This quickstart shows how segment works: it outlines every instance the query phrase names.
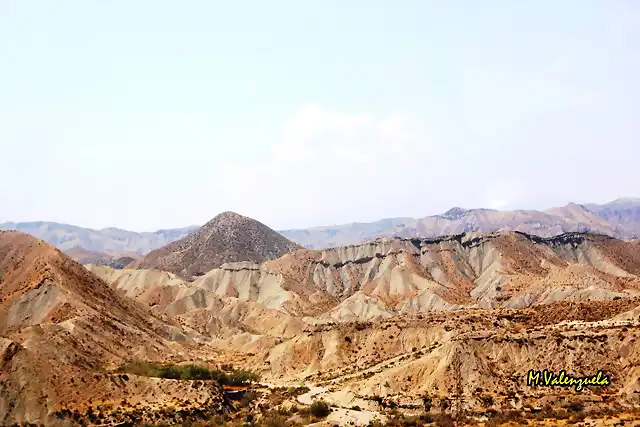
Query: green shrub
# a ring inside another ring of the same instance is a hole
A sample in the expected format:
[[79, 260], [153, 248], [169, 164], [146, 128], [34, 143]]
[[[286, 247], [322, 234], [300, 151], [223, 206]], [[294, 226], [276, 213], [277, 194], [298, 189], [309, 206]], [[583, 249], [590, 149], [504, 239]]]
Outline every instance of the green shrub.
[[191, 364], [185, 365], [181, 367], [182, 371], [181, 377], [192, 379], [201, 380], [208, 380], [213, 379], [213, 372], [207, 368], [198, 365]]
[[183, 374], [180, 369], [177, 368], [173, 366], [163, 366], [159, 368], [160, 375], [158, 375], [162, 378], [171, 379], [185, 379], [187, 378], [183, 378]]
[[179, 365], [163, 364], [159, 364], [144, 362], [132, 362], [119, 369], [118, 371], [141, 376], [156, 377], [168, 379], [185, 380], [214, 380], [223, 385], [232, 385], [236, 386], [249, 384], [259, 380], [260, 376], [256, 372], [245, 370], [234, 370], [227, 372], [220, 370], [211, 370], [206, 367], [194, 364]]
[[219, 380], [220, 384], [233, 385], [243, 385], [258, 381], [260, 378], [259, 374], [252, 371], [244, 370], [238, 370], [225, 373], [223, 372]]
[[310, 411], [313, 416], [319, 418], [323, 418], [327, 417], [330, 413], [331, 411], [328, 404], [326, 402], [322, 401], [314, 401], [310, 407]]

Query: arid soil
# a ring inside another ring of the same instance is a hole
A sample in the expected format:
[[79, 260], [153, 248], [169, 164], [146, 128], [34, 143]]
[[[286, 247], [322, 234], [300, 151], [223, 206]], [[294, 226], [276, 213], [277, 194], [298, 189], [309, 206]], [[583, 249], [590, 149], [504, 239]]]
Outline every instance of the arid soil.
[[[299, 249], [259, 264], [247, 261], [225, 263], [194, 278], [152, 269], [115, 269], [100, 265], [80, 265], [47, 244], [18, 232], [0, 233], [0, 423], [27, 422], [50, 425], [83, 422], [94, 424], [199, 422], [214, 425], [229, 423], [348, 425], [459, 425], [576, 424], [634, 423], [640, 403], [640, 264], [639, 244], [596, 235], [573, 233], [547, 238], [512, 232], [485, 234], [471, 233], [432, 239], [381, 239], [364, 244], [319, 251]], [[230, 366], [259, 372], [261, 385], [237, 389], [220, 387], [216, 382], [148, 377], [118, 372], [121, 367], [132, 361], [163, 363], [194, 363], [213, 368]], [[527, 384], [528, 371], [545, 369], [578, 377], [602, 372], [611, 382], [606, 386], [587, 386], [581, 392], [569, 387], [546, 387]], [[327, 412], [322, 414], [321, 402], [327, 403]]]
[[[161, 321], [150, 314], [145, 307], [131, 299], [121, 297], [104, 282], [59, 251], [37, 239], [17, 232], [0, 232], [0, 296], [2, 303], [0, 310], [0, 425], [16, 423], [55, 424], [94, 416], [121, 422], [142, 419], [170, 407], [169, 415], [157, 415], [173, 419], [174, 407], [199, 408], [204, 402], [222, 409], [222, 396], [217, 387], [193, 388], [188, 384], [153, 380], [146, 378], [127, 378], [112, 371], [132, 357], [148, 360], [180, 359], [182, 354], [198, 354], [189, 350], [189, 341], [182, 326]], [[179, 346], [176, 340], [184, 341]]]

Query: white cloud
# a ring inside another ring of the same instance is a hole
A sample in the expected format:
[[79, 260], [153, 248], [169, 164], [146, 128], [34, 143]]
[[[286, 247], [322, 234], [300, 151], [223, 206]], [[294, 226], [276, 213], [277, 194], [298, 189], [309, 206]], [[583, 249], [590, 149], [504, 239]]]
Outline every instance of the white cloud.
[[509, 201], [508, 200], [500, 199], [495, 199], [493, 200], [489, 200], [487, 204], [487, 208], [492, 209], [500, 210], [503, 209], [509, 205]]
[[497, 176], [500, 180], [495, 183], [490, 185], [482, 190], [482, 207], [501, 210], [501, 209], [516, 208], [520, 208], [519, 204], [523, 202], [522, 197], [524, 194], [522, 183], [517, 178], [506, 176]]
[[[386, 210], [391, 213], [396, 197], [412, 197], [420, 192], [415, 190], [416, 164], [429, 164], [427, 154], [434, 146], [428, 142], [424, 121], [411, 114], [376, 115], [372, 114], [351, 114], [332, 110], [316, 105], [308, 105], [293, 113], [283, 126], [281, 136], [271, 148], [267, 156], [254, 164], [229, 165], [224, 172], [225, 178], [234, 183], [234, 193], [229, 203], [240, 211], [270, 221], [298, 226], [311, 225], [311, 217], [318, 224], [368, 218], [375, 219]], [[256, 205], [262, 211], [256, 214]]]
[[409, 149], [413, 155], [426, 148], [424, 125], [415, 116], [408, 114], [396, 114], [385, 116], [377, 116], [370, 114], [350, 114], [331, 110], [315, 105], [308, 105], [292, 115], [283, 128], [283, 135], [272, 151], [274, 161], [285, 162], [311, 161], [316, 164], [319, 160], [325, 161], [372, 167], [395, 158], [406, 159]]

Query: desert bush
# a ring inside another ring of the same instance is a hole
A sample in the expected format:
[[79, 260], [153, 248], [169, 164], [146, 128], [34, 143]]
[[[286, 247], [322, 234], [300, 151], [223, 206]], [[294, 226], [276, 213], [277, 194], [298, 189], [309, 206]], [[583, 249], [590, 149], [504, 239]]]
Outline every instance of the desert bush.
[[572, 401], [574, 402], [571, 402], [564, 407], [570, 411], [577, 412], [581, 412], [584, 410], [584, 406], [582, 402], [576, 401]]
[[120, 372], [124, 372], [135, 375], [156, 377], [160, 375], [156, 365], [151, 364], [142, 362], [132, 362], [118, 369]]
[[435, 416], [434, 414], [432, 419], [435, 424], [440, 427], [452, 427], [455, 425], [455, 421], [453, 417], [451, 415], [447, 414], [436, 414]]
[[433, 415], [426, 413], [423, 414], [419, 416], [419, 418], [423, 423], [428, 424], [433, 423], [434, 421]]
[[519, 421], [524, 421], [524, 414], [517, 410], [512, 410], [499, 412], [491, 410], [486, 412], [489, 418], [485, 423], [485, 427], [500, 426], [505, 424], [522, 423]]
[[240, 400], [241, 404], [244, 406], [248, 406], [259, 397], [258, 393], [252, 390], [245, 392]]
[[188, 378], [183, 378], [182, 372], [180, 369], [173, 366], [163, 366], [159, 368], [159, 377], [167, 379], [186, 379]]
[[287, 427], [288, 423], [286, 417], [282, 415], [275, 411], [271, 411], [265, 414], [261, 420], [260, 425], [266, 427]]
[[448, 409], [450, 405], [448, 400], [444, 398], [441, 398], [439, 404], [441, 405], [439, 405], [442, 410], [444, 410]]
[[398, 412], [395, 412], [391, 419], [387, 423], [387, 427], [414, 427], [421, 426], [423, 421], [420, 417], [416, 416], [407, 416]]
[[300, 386], [302, 387], [297, 387], [293, 389], [292, 394], [294, 396], [298, 396], [306, 393], [310, 391], [310, 389], [309, 388], [305, 386]]
[[288, 416], [292, 415], [292, 412], [290, 408], [289, 407], [281, 406], [276, 409], [277, 413], [283, 416]]
[[201, 380], [205, 380], [212, 379], [214, 372], [205, 367], [193, 364], [189, 364], [182, 367], [181, 377], [185, 377], [191, 379]]
[[480, 398], [485, 406], [490, 406], [494, 404], [494, 400], [492, 396], [491, 395], [487, 395]]
[[260, 376], [256, 372], [245, 370], [234, 370], [227, 372], [220, 370], [211, 370], [206, 367], [194, 364], [179, 365], [150, 363], [146, 362], [132, 362], [118, 369], [122, 372], [141, 376], [156, 377], [168, 379], [185, 380], [214, 380], [223, 385], [245, 385], [259, 380]]
[[234, 370], [230, 372], [223, 372], [219, 380], [220, 384], [235, 385], [243, 385], [258, 381], [260, 379], [260, 375], [252, 371], [246, 370]]
[[313, 416], [319, 418], [323, 418], [327, 417], [330, 413], [331, 411], [328, 404], [326, 402], [322, 401], [314, 401], [310, 407], [310, 411]]

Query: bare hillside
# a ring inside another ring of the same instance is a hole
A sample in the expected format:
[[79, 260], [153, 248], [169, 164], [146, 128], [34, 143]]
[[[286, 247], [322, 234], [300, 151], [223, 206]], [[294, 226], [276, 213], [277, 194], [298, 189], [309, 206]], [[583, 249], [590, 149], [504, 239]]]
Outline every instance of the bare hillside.
[[214, 218], [193, 234], [147, 254], [142, 261], [136, 264], [136, 268], [153, 268], [172, 272], [186, 276], [190, 276], [202, 274], [225, 263], [242, 261], [261, 262], [278, 257], [288, 252], [296, 250], [300, 247], [258, 221], [230, 212], [224, 212]]
[[[172, 400], [179, 399], [203, 403], [208, 399], [211, 405], [220, 404], [220, 394], [215, 390], [191, 390], [191, 384], [158, 383], [146, 378], [130, 378], [126, 381], [112, 371], [130, 358], [160, 360], [179, 355], [181, 346], [171, 341], [178, 336], [186, 340], [181, 327], [166, 324], [149, 314], [143, 306], [128, 298], [121, 297], [103, 281], [56, 249], [38, 239], [18, 232], [0, 232], [0, 380], [0, 425], [17, 423], [56, 424], [73, 415], [90, 420], [106, 419], [113, 423], [136, 422], [149, 416]], [[136, 414], [126, 400], [132, 397], [139, 406]]]
[[[503, 232], [489, 234], [469, 233], [433, 239], [382, 239], [357, 245], [319, 251], [298, 250], [261, 264], [246, 261], [226, 263], [189, 282], [155, 273], [157, 280], [146, 270], [124, 270], [116, 276], [118, 288], [134, 289], [144, 294], [149, 286], [180, 283], [184, 289], [178, 294], [182, 298], [191, 298], [200, 291], [214, 298], [245, 301], [297, 316], [308, 316], [316, 322], [367, 320], [378, 319], [404, 313], [419, 313], [466, 308], [523, 308], [560, 301], [610, 300], [640, 296], [640, 242], [627, 242], [604, 236], [571, 232], [548, 239], [516, 232]], [[113, 275], [93, 266], [92, 270], [112, 283], [116, 282]], [[211, 300], [198, 296], [199, 308], [205, 309]], [[159, 295], [156, 290], [149, 295]]]
[[[637, 420], [640, 341], [640, 243], [585, 233], [566, 233], [549, 239], [518, 232], [470, 233], [434, 238], [390, 238], [320, 251], [300, 249], [260, 263], [248, 261], [227, 262], [194, 279], [155, 269], [115, 269], [102, 265], [81, 266], [51, 246], [18, 232], [0, 233], [0, 416], [3, 424], [26, 422], [54, 425], [76, 419], [96, 424], [98, 411], [102, 423], [148, 423], [206, 419], [220, 423], [246, 422], [248, 414], [267, 424], [276, 415], [289, 423], [311, 424], [323, 420], [309, 415], [311, 402], [322, 400], [332, 405], [324, 423], [328, 425], [366, 425], [375, 419], [389, 423], [450, 425], [452, 421], [497, 423], [502, 413], [519, 422], [546, 422], [552, 426], [568, 421]], [[116, 369], [132, 359], [152, 362], [181, 361], [218, 366], [229, 365], [258, 371], [264, 384], [250, 389], [251, 400], [227, 401], [247, 388], [222, 390], [214, 382], [164, 379], [116, 373]], [[608, 388], [589, 387], [580, 392], [567, 388], [538, 388], [525, 383], [528, 370], [545, 368], [581, 376], [601, 370], [612, 380]]]
[[[165, 315], [207, 338], [208, 345], [226, 353], [220, 357], [229, 362], [259, 369], [267, 383], [297, 387], [302, 383], [311, 389], [306, 395], [280, 403], [283, 408], [324, 400], [335, 407], [328, 420], [341, 426], [353, 422], [363, 426], [375, 418], [388, 422], [395, 420], [441, 420], [443, 426], [454, 420], [498, 422], [498, 414], [506, 413], [512, 420], [546, 422], [553, 426], [590, 418], [596, 424], [606, 418], [636, 420], [640, 373], [636, 367], [640, 332], [640, 244], [587, 233], [571, 233], [545, 238], [518, 232], [470, 233], [434, 238], [385, 238], [361, 244], [318, 251], [302, 249], [262, 263], [241, 262], [227, 263], [191, 281], [158, 270], [114, 270], [104, 266], [86, 266], [97, 275], [104, 278], [115, 290], [146, 305], [153, 313]], [[525, 383], [530, 369], [563, 370], [575, 376], [591, 375], [600, 369], [613, 381], [609, 388], [589, 387], [580, 393], [568, 388], [538, 388]]]

